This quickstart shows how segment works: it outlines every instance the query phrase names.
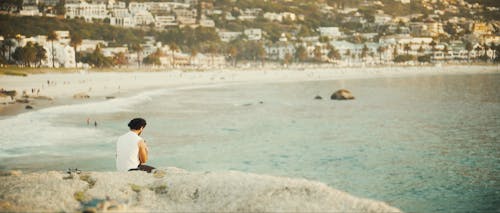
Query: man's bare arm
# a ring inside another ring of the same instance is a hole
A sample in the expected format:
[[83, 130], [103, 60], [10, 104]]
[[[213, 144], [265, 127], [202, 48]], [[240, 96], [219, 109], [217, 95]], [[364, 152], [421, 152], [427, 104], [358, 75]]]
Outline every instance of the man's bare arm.
[[139, 149], [139, 160], [141, 164], [143, 164], [147, 162], [148, 158], [148, 152], [146, 143], [142, 140], [138, 143]]

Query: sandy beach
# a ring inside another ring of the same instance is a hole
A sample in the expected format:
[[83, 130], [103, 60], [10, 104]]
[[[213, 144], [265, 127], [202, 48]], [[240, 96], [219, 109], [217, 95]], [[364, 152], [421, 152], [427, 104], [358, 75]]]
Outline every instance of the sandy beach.
[[[162, 88], [192, 88], [208, 86], [222, 86], [228, 84], [263, 83], [307, 81], [313, 81], [386, 77], [397, 77], [419, 75], [496, 73], [500, 72], [497, 66], [445, 66], [441, 67], [387, 67], [365, 68], [325, 68], [303, 69], [264, 69], [230, 70], [190, 71], [138, 72], [95, 72], [81, 71], [70, 73], [54, 73], [32, 74], [25, 77], [0, 75], [0, 88], [7, 90], [16, 90], [18, 100], [25, 91], [31, 104], [35, 110], [51, 106], [63, 105], [93, 101], [101, 101], [113, 98], [126, 97], [144, 91]], [[26, 104], [5, 104], [0, 104], [0, 115], [7, 116], [24, 112]]]

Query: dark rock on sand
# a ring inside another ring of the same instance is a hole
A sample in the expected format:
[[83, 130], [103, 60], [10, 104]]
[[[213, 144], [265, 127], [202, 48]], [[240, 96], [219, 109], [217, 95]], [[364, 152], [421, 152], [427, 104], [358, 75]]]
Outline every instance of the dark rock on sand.
[[115, 96], [107, 96], [104, 98], [109, 99], [115, 99]]
[[30, 105], [28, 105], [24, 108], [26, 109], [30, 110], [28, 109], [32, 109], [34, 108]]
[[317, 100], [322, 100], [323, 98], [319, 95], [317, 95], [317, 97], [316, 95], [314, 99]]
[[73, 98], [78, 99], [87, 99], [91, 97], [87, 94], [85, 93], [78, 93], [76, 94], [75, 95], [74, 93]]
[[351, 92], [345, 89], [340, 89], [331, 95], [331, 99], [334, 100], [350, 100], [354, 99], [354, 97]]

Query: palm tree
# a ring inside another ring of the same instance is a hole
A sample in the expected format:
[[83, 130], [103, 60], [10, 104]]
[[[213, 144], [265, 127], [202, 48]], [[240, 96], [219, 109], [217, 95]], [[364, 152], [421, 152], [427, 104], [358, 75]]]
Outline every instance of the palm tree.
[[217, 49], [215, 45], [213, 44], [211, 44], [208, 48], [208, 52], [210, 53], [211, 57], [211, 63], [213, 67], [214, 64], [214, 57], [217, 52]]
[[71, 35], [70, 46], [72, 46], [74, 48], [75, 56], [75, 68], [77, 68], [77, 47], [81, 45], [82, 44], [82, 40], [81, 36], [80, 36], [77, 34], [73, 34]]
[[447, 60], [447, 55], [449, 51], [449, 49], [447, 45], [445, 45], [443, 51], [445, 60]]
[[141, 64], [141, 60], [142, 61], [140, 57], [142, 54], [143, 48], [141, 44], [139, 43], [135, 43], [130, 46], [130, 50], [131, 48], [133, 52], [136, 52], [137, 56], [137, 60], [138, 66], [140, 69]]
[[336, 60], [340, 60], [341, 58], [341, 56], [339, 52], [335, 47], [331, 46], [330, 47], [330, 51], [328, 53], [328, 58]]
[[315, 47], [314, 52], [314, 57], [317, 62], [321, 62], [322, 60], [322, 56], [321, 45], [320, 47], [319, 45]]
[[298, 61], [303, 62], [308, 58], [306, 57], [308, 57], [306, 48], [302, 45], [301, 45], [296, 49], [295, 56], [298, 60]]
[[53, 42], [58, 40], [58, 36], [55, 31], [51, 31], [47, 36], [47, 40], [50, 41], [51, 41], [52, 45], [51, 47], [52, 63], [52, 67], [55, 68], [54, 60], [55, 60], [54, 44], [55, 43]]
[[4, 41], [4, 45], [7, 47], [8, 51], [8, 61], [10, 64], [11, 58], [11, 50], [14, 45], [14, 43], [12, 39], [7, 39]]
[[382, 55], [386, 50], [387, 49], [383, 46], [379, 46], [377, 49], [377, 53], [379, 54], [379, 62], [383, 61], [382, 60]]
[[433, 40], [428, 44], [433, 48], [431, 49], [433, 54], [433, 56], [436, 51], [436, 47], [437, 43]]
[[0, 51], [2, 55], [3, 58], [6, 58], [6, 54], [4, 53], [7, 51], [7, 47], [4, 42], [3, 44], [2, 42], [2, 45], [0, 45]]
[[258, 43], [257, 55], [261, 61], [262, 66], [264, 66], [266, 55], [266, 53], [265, 48], [264, 48], [262, 43]]
[[193, 60], [196, 56], [198, 53], [197, 49], [193, 48], [192, 47], [190, 54], [190, 64], [193, 64]]
[[175, 64], [175, 62], [174, 52], [175, 52], [179, 50], [179, 47], [175, 44], [177, 43], [171, 42], [169, 45], [169, 49], [171, 52], [172, 63], [171, 64], [173, 68]]
[[348, 48], [344, 54], [348, 60], [348, 64], [349, 63], [349, 59], [351, 55], [351, 50], [349, 49]]
[[406, 55], [409, 55], [409, 51], [411, 50], [411, 46], [409, 44], [405, 44], [404, 46], [404, 50], [406, 53]]
[[421, 44], [418, 50], [417, 50], [420, 55], [422, 55], [425, 51], [425, 50]]
[[480, 51], [482, 51], [482, 47], [479, 45], [475, 48], [476, 56], [475, 54], [476, 61], [479, 55]]
[[236, 66], [236, 58], [238, 53], [238, 49], [234, 46], [231, 46], [228, 51], [229, 56], [231, 57], [233, 67], [234, 66]]
[[370, 49], [368, 48], [366, 44], [365, 43], [362, 49], [361, 56], [363, 59], [367, 57], [365, 56], [367, 56]]
[[115, 53], [113, 57], [113, 62], [116, 66], [117, 64], [120, 69], [122, 64], [123, 65], [124, 65], [128, 63], [127, 59], [124, 52], [117, 52], [119, 53]]
[[470, 61], [470, 54], [473, 49], [473, 46], [471, 42], [467, 42], [465, 46], [465, 48], [467, 51], [467, 60]]

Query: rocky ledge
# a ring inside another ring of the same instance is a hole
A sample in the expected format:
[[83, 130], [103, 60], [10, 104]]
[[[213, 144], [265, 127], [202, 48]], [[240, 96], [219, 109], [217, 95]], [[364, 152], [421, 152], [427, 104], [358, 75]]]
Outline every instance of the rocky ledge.
[[73, 212], [77, 211], [94, 212], [203, 212], [399, 212], [401, 211], [382, 202], [354, 197], [347, 193], [332, 188], [323, 183], [306, 180], [245, 173], [233, 171], [223, 172], [190, 172], [176, 168], [170, 167], [158, 170], [154, 173], [136, 172], [74, 172], [70, 173], [55, 171], [36, 173], [24, 173], [18, 171], [4, 172], [0, 178], [0, 212]]

